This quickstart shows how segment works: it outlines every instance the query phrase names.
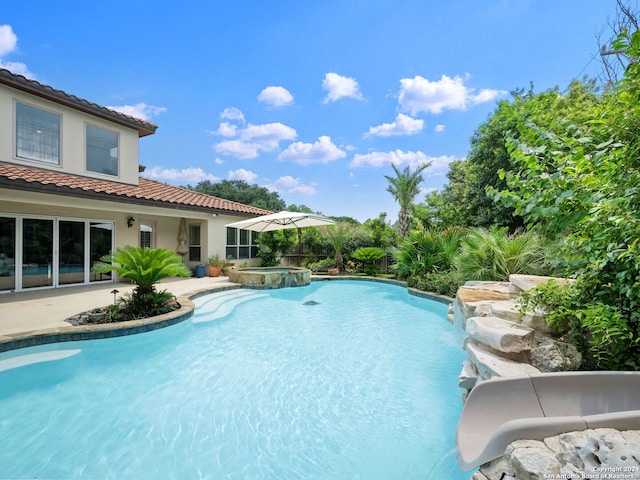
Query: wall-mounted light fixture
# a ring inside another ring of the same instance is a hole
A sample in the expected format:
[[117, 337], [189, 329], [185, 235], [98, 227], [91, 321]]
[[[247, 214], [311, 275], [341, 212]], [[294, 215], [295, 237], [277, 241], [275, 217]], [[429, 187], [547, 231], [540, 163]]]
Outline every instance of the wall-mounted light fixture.
[[218, 213], [214, 213], [213, 212], [212, 217], [217, 217], [220, 215]]
[[134, 225], [135, 219], [131, 216], [130, 215], [127, 219], [127, 224], [128, 228], [130, 228]]

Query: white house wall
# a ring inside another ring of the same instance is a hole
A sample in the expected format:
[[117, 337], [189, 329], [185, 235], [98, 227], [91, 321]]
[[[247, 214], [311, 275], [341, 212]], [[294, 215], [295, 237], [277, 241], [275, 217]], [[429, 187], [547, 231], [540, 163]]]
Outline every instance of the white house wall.
[[[0, 84], [0, 161], [73, 174], [136, 185], [138, 184], [138, 158], [139, 138], [137, 130], [127, 128], [31, 95]], [[61, 165], [53, 165], [41, 162], [22, 159], [15, 156], [15, 101], [61, 115]], [[105, 175], [86, 171], [85, 127], [87, 123], [119, 134], [119, 176]]]

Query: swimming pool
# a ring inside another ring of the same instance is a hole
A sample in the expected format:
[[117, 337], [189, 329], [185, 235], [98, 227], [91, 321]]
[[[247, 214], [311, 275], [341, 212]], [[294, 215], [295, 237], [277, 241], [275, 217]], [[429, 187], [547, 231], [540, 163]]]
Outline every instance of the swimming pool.
[[[0, 354], [0, 430], [4, 439], [0, 455], [0, 478], [177, 478], [237, 478], [382, 479], [399, 478], [466, 479], [470, 476], [456, 469], [454, 450], [455, 429], [462, 407], [456, 376], [464, 355], [457, 342], [451, 325], [445, 320], [447, 306], [408, 295], [405, 288], [377, 282], [339, 281], [315, 282], [304, 288], [270, 290], [233, 290], [200, 297], [194, 319], [160, 330], [132, 336], [34, 347]], [[48, 361], [17, 366], [38, 359], [33, 354], [47, 355]]]

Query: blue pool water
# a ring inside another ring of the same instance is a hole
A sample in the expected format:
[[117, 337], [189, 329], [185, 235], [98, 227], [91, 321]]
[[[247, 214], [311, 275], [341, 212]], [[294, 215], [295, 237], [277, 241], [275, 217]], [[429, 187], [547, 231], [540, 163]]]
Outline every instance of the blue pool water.
[[171, 478], [176, 479], [468, 479], [470, 475], [457, 470], [453, 448], [455, 431], [462, 404], [456, 378], [464, 355], [446, 318], [446, 305], [410, 296], [405, 288], [376, 282], [326, 281], [304, 287], [274, 290], [234, 290], [198, 297], [196, 313], [191, 320], [157, 331], [125, 337], [42, 346], [0, 354], [0, 478], [111, 479]]

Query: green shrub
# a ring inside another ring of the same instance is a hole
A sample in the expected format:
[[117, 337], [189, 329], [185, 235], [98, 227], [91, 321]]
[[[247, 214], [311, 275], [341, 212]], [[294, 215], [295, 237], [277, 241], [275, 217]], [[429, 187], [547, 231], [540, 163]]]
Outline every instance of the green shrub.
[[420, 290], [446, 296], [453, 297], [455, 296], [458, 289], [464, 282], [462, 276], [457, 272], [453, 270], [448, 271], [428, 273], [418, 277], [410, 277], [407, 282], [408, 286], [416, 288]]
[[567, 335], [569, 339], [583, 355], [583, 368], [603, 370], [640, 370], [640, 339], [623, 316], [619, 309], [593, 298], [593, 289], [579, 281], [563, 285], [551, 280], [521, 294], [517, 300], [522, 314], [542, 308], [547, 314], [546, 323]]
[[356, 250], [352, 253], [352, 257], [363, 262], [364, 264], [364, 271], [366, 275], [375, 276], [379, 272], [379, 268], [374, 264], [386, 255], [385, 251], [383, 249], [376, 247], [361, 247]]
[[178, 276], [185, 277], [191, 276], [191, 272], [182, 262], [182, 258], [178, 256], [172, 251], [161, 248], [154, 249], [130, 246], [126, 246], [117, 249], [112, 253], [101, 258], [101, 263], [94, 264], [94, 272], [103, 273], [114, 271], [122, 278], [132, 282], [137, 285], [131, 294], [124, 302], [130, 318], [141, 318], [156, 315], [174, 309], [169, 307], [169, 303], [173, 296], [167, 292], [157, 292], [154, 284], [165, 278]]
[[550, 248], [546, 240], [535, 233], [530, 231], [515, 235], [509, 235], [506, 228], [495, 228], [489, 229], [475, 228], [470, 230], [468, 235], [462, 239], [459, 255], [455, 259], [455, 265], [459, 272], [468, 280], [497, 281], [507, 281], [510, 274], [520, 274], [543, 275], [551, 273], [546, 258]]

